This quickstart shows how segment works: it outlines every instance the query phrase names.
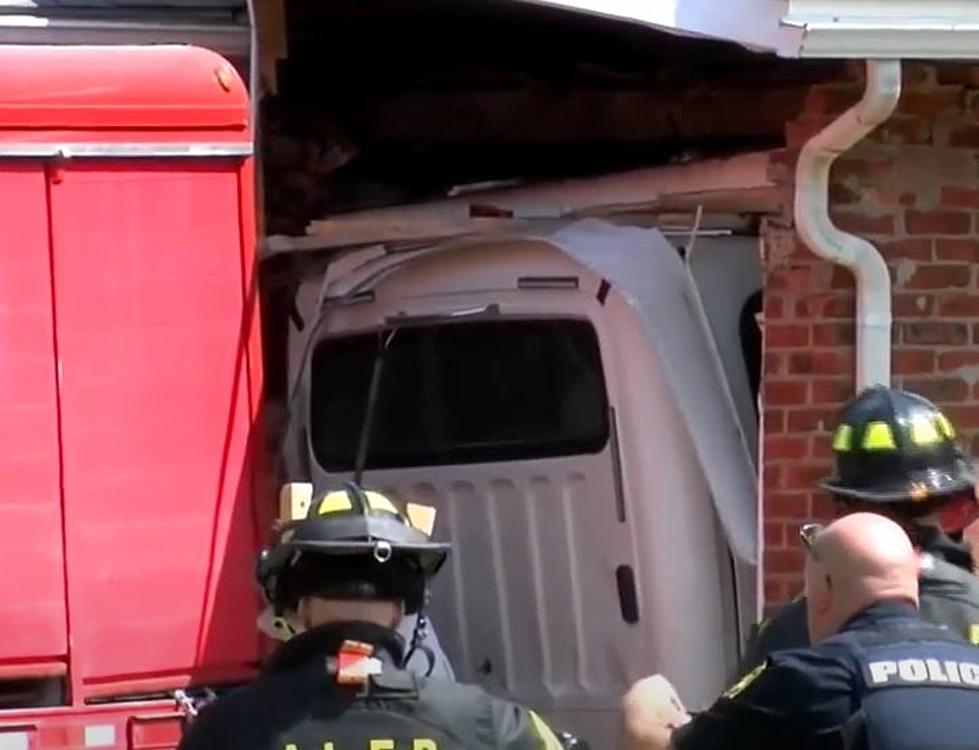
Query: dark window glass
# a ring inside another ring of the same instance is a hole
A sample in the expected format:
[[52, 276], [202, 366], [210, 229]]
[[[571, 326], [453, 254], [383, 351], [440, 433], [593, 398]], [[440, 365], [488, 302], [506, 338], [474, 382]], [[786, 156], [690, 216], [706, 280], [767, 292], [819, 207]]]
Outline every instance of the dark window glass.
[[[608, 438], [608, 409], [597, 338], [590, 323], [578, 320], [508, 320], [398, 328], [386, 353], [368, 451], [367, 468], [381, 468], [502, 461], [600, 452]], [[328, 471], [352, 470], [363, 425], [370, 378], [379, 346], [378, 333], [323, 339], [314, 350], [312, 367], [311, 435], [315, 459]]]
[[761, 291], [757, 291], [745, 302], [740, 315], [739, 327], [742, 352], [752, 395], [752, 403], [757, 417], [760, 382], [762, 363], [762, 339], [756, 316], [763, 308], [763, 297]]

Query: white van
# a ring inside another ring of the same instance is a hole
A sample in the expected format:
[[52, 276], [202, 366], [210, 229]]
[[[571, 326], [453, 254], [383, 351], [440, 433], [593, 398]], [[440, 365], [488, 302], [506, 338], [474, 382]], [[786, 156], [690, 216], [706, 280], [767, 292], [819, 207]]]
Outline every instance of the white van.
[[753, 458], [754, 406], [739, 336], [739, 315], [761, 284], [756, 242], [743, 238], [700, 239], [689, 265], [658, 231], [586, 221], [524, 235], [470, 238], [394, 253], [371, 249], [348, 253], [298, 290], [297, 307], [305, 324], [291, 333], [291, 373], [297, 389], [293, 470], [321, 488], [349, 479], [355, 465], [371, 377], [379, 348], [386, 346], [369, 438], [364, 483], [400, 498], [437, 506], [436, 536], [454, 542], [454, 551], [434, 590], [431, 617], [459, 678], [542, 710], [556, 728], [573, 731], [599, 749], [618, 745], [620, 696], [635, 678], [657, 671], [668, 674], [690, 706], [704, 705], [718, 693], [735, 669], [743, 636], [758, 614], [756, 472]]

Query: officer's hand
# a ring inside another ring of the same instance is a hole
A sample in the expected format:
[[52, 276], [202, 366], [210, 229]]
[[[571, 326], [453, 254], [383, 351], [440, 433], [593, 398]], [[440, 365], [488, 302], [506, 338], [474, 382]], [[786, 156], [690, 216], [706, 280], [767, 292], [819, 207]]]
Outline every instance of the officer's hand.
[[623, 699], [623, 714], [626, 743], [630, 750], [664, 750], [670, 747], [670, 738], [673, 730], [689, 721], [690, 717], [675, 690], [668, 680], [661, 675], [655, 675], [638, 681], [632, 686]]

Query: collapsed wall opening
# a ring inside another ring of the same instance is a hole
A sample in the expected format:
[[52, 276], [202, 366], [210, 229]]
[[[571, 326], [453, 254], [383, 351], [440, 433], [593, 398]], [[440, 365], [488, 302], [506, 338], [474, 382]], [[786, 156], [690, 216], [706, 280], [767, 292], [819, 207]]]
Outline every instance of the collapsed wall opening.
[[[275, 70], [275, 89], [261, 101], [265, 234], [303, 236], [313, 222], [371, 209], [428, 202], [483, 189], [498, 189], [616, 173], [647, 167], [696, 164], [708, 159], [784, 147], [786, 123], [796, 117], [810, 84], [839, 76], [839, 64], [789, 61], [756, 54], [727, 43], [673, 36], [636, 25], [513, 0], [418, 0], [409, 4], [393, 0], [283, 0], [284, 42]], [[302, 277], [321, 271], [330, 251], [277, 257], [263, 264], [269, 403], [287, 409], [286, 330], [295, 313], [294, 294]], [[755, 207], [740, 210], [736, 196], [730, 204], [731, 214], [758, 215]]]
[[262, 102], [268, 233], [302, 234], [307, 221], [334, 213], [442, 197], [459, 185], [499, 181], [506, 184], [601, 174], [633, 168], [782, 146], [785, 121], [799, 109], [804, 81], [827, 76], [826, 66], [794, 63], [755, 54], [726, 43], [676, 37], [634, 25], [521, 2], [488, 2], [476, 0], [421, 0], [407, 4], [391, 0], [318, 2], [285, 0], [286, 56], [277, 64], [277, 90]]

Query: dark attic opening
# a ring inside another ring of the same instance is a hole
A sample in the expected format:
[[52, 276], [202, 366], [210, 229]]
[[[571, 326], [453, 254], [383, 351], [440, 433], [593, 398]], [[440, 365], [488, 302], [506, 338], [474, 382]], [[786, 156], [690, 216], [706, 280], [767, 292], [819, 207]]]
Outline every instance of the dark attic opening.
[[807, 83], [831, 78], [834, 65], [792, 62], [753, 53], [728, 43], [677, 37], [632, 24], [516, 0], [335, 0], [283, 0], [280, 37], [265, 67], [268, 93], [261, 102], [266, 234], [303, 234], [309, 221], [340, 213], [439, 198], [471, 186], [527, 184], [779, 147], [784, 141], [784, 123], [797, 112]]

